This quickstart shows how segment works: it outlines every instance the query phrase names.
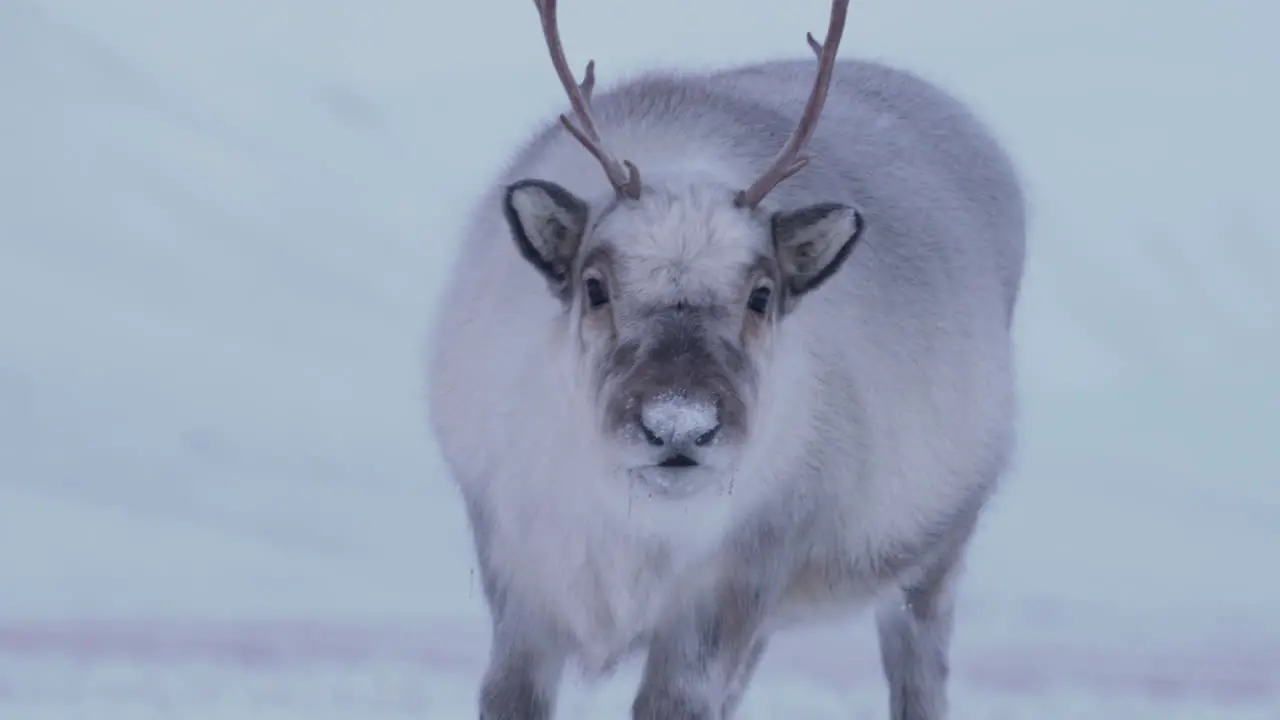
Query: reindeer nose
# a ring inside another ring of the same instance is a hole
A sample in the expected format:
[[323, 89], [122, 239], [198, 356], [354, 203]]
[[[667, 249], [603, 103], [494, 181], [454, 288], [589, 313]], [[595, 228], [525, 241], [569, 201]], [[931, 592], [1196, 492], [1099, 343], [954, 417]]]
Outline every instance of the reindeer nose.
[[705, 400], [676, 397], [658, 397], [646, 401], [641, 404], [640, 425], [649, 444], [655, 446], [666, 446], [677, 453], [695, 446], [704, 446], [712, 441], [720, 428], [719, 412], [716, 403]]

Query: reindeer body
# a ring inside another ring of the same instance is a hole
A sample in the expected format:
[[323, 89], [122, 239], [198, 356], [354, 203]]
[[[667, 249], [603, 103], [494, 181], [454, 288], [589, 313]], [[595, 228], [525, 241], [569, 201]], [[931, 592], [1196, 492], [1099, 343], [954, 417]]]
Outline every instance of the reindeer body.
[[[468, 509], [494, 627], [494, 644], [481, 698], [482, 718], [550, 718], [561, 665], [573, 657], [590, 673], [605, 672], [631, 651], [650, 650], [634, 717], [708, 720], [732, 715], [770, 633], [791, 622], [880, 602], [879, 624], [894, 720], [941, 720], [946, 710], [944, 690], [954, 578], [978, 515], [1009, 461], [1014, 441], [1014, 376], [1011, 325], [1023, 266], [1024, 214], [1019, 182], [1003, 151], [962, 104], [914, 75], [864, 61], [837, 62], [822, 118], [809, 144], [811, 165], [774, 190], [762, 207], [772, 211], [836, 202], [857, 208], [866, 224], [848, 258], [774, 324], [755, 373], [751, 428], [726, 483], [673, 499], [619, 480], [618, 461], [600, 441], [592, 369], [583, 367], [575, 317], [514, 248], [502, 197], [521, 178], [541, 178], [589, 201], [593, 223], [621, 201], [607, 196], [598, 165], [562, 126], [548, 123], [523, 149], [474, 210], [435, 328], [429, 382], [433, 428]], [[592, 97], [596, 125], [618, 155], [635, 161], [665, 208], [629, 252], [627, 269], [680, 285], [676, 265], [697, 274], [751, 261], [713, 187], [743, 187], [773, 158], [798, 118], [813, 83], [813, 60], [787, 60], [704, 74], [650, 74]]]

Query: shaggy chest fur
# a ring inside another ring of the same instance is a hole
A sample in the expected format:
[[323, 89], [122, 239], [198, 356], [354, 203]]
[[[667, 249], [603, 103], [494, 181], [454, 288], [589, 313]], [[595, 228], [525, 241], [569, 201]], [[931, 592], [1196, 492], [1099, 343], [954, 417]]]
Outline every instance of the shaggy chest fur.
[[507, 494], [495, 513], [494, 556], [507, 580], [525, 597], [537, 598], [538, 609], [568, 637], [584, 675], [597, 678], [609, 674], [618, 662], [641, 646], [671, 603], [677, 601], [704, 573], [698, 570], [716, 561], [718, 543], [729, 523], [729, 498], [716, 493], [675, 503], [654, 499], [638, 491], [630, 496], [611, 478], [602, 481], [596, 494], [562, 492], [558, 497], [517, 497]]
[[663, 608], [675, 594], [680, 571], [672, 552], [660, 542], [623, 536], [598, 536], [583, 545], [587, 549], [580, 561], [563, 569], [563, 587], [568, 590], [556, 603], [560, 619], [568, 625], [578, 652], [578, 659], [584, 673], [592, 677], [607, 675], [623, 657], [638, 646], [657, 623]]
[[594, 514], [585, 506], [581, 515], [547, 518], [532, 532], [499, 528], [498, 537], [505, 547], [496, 554], [506, 560], [509, 581], [540, 601], [541, 609], [566, 633], [584, 674], [590, 678], [608, 675], [621, 660], [641, 645], [671, 602], [676, 601], [694, 568], [714, 554], [708, 547], [696, 547], [677, 538], [658, 536], [597, 505]]

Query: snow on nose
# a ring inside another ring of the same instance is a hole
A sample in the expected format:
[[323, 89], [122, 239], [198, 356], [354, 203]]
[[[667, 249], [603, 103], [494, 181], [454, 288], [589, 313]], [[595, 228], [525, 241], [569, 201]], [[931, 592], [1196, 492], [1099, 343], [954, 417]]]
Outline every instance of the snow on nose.
[[720, 425], [718, 409], [714, 403], [706, 400], [667, 396], [659, 396], [643, 403], [641, 409], [641, 424], [649, 444], [656, 446], [669, 446], [674, 450], [682, 450], [695, 446], [706, 445], [713, 439]]

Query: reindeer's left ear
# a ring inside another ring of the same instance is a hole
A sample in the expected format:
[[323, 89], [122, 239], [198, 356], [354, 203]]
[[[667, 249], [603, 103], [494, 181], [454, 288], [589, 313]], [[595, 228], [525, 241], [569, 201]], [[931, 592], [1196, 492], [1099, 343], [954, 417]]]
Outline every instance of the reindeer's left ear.
[[864, 222], [860, 213], [852, 207], [834, 203], [822, 203], [792, 211], [775, 213], [771, 220], [773, 240], [783, 279], [790, 294], [796, 297], [815, 289], [836, 271], [848, 256], [863, 230]]

